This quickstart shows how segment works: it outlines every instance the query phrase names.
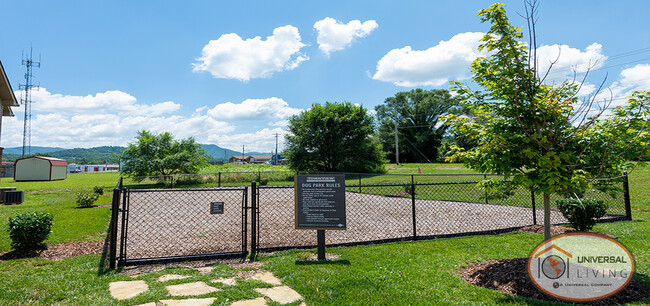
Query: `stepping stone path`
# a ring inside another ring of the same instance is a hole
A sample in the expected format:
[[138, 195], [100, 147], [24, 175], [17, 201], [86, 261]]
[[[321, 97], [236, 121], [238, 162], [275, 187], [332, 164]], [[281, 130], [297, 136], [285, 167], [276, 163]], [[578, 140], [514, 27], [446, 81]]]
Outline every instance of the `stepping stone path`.
[[208, 285], [203, 282], [194, 282], [192, 283], [188, 283], [182, 284], [165, 286], [167, 290], [171, 296], [192, 296], [201, 295], [222, 290]]
[[[283, 285], [280, 279], [274, 276], [271, 272], [263, 270], [247, 271], [239, 273], [239, 277], [219, 278], [211, 280], [212, 283], [220, 283], [227, 286], [237, 286], [237, 279], [241, 278], [261, 281], [274, 286], [271, 288], [257, 288], [254, 290], [264, 296], [255, 299], [235, 301], [230, 305], [235, 306], [250, 306], [267, 305], [268, 300], [283, 304], [291, 303], [302, 300], [302, 296], [290, 287]], [[109, 285], [109, 289], [112, 296], [119, 300], [124, 300], [132, 298], [143, 292], [147, 291], [149, 287], [144, 280], [135, 280], [133, 281], [122, 281], [114, 282]], [[166, 286], [169, 296], [186, 296], [188, 297], [202, 295], [223, 290], [212, 286], [200, 281]], [[187, 299], [164, 299], [159, 301], [138, 305], [141, 306], [172, 305], [211, 305], [217, 298], [189, 298]], [[192, 276], [175, 274], [166, 274], [157, 278], [156, 281], [162, 283], [172, 280], [179, 280], [189, 278]], [[212, 272], [213, 267], [203, 267], [195, 269], [202, 275], [206, 275]], [[300, 306], [305, 306], [304, 301]]]
[[123, 300], [132, 298], [143, 292], [148, 291], [148, 286], [145, 281], [139, 280], [134, 281], [121, 281], [110, 283], [109, 288], [110, 292], [113, 297], [119, 300]]
[[168, 275], [163, 275], [158, 278], [157, 279], [158, 282], [166, 282], [170, 280], [174, 280], [181, 279], [189, 278], [190, 276], [185, 275], [167, 274]]
[[218, 282], [228, 286], [232, 286], [236, 285], [236, 279], [235, 277], [232, 277], [228, 278], [223, 278], [213, 279], [212, 282]]

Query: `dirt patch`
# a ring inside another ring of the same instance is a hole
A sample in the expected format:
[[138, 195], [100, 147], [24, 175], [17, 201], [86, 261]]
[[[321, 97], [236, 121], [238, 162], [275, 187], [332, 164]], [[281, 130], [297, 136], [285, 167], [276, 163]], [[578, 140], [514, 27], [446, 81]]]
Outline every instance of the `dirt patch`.
[[43, 250], [35, 250], [23, 252], [15, 251], [6, 251], [0, 252], [0, 260], [6, 260], [22, 258], [40, 257], [52, 260], [59, 261], [66, 257], [90, 254], [101, 253], [103, 249], [104, 241], [83, 241], [79, 242], [73, 242], [49, 245]]
[[[561, 300], [554, 298], [543, 293], [534, 286], [530, 280], [527, 273], [527, 258], [514, 258], [516, 259], [492, 260], [470, 264], [458, 271], [457, 275], [471, 284], [495, 290], [509, 294], [543, 301], [562, 302]], [[608, 305], [628, 303], [641, 300], [650, 297], [650, 289], [635, 278], [633, 278], [629, 285], [623, 290], [611, 297], [591, 303], [597, 305]]]

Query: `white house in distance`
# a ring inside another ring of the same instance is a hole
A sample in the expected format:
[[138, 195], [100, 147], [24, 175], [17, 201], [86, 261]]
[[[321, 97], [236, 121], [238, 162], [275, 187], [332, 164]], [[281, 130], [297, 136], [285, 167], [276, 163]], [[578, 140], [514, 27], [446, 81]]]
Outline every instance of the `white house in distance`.
[[67, 177], [67, 168], [68, 164], [65, 160], [49, 157], [35, 156], [17, 159], [14, 166], [14, 181], [45, 181], [62, 180]]

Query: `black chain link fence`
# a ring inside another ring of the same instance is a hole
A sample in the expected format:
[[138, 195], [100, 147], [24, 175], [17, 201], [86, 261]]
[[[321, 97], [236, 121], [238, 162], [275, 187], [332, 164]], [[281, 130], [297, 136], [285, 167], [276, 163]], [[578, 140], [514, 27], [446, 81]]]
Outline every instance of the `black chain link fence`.
[[[113, 209], [110, 230], [109, 261], [113, 269], [116, 262], [121, 265], [167, 260], [215, 257], [225, 255], [244, 256], [248, 254], [247, 240], [250, 234], [252, 252], [292, 248], [314, 247], [316, 243], [316, 230], [295, 230], [295, 204], [292, 172], [249, 172], [246, 176], [239, 173], [236, 179], [247, 180], [276, 177], [283, 185], [275, 186], [228, 187], [144, 189], [153, 186], [161, 187], [160, 182], [175, 180], [175, 187], [187, 187], [179, 182], [205, 182], [207, 174], [148, 178], [136, 182], [131, 179], [120, 180], [114, 191]], [[508, 198], [494, 198], [477, 184], [486, 175], [363, 175], [354, 173], [346, 175], [346, 202], [347, 230], [327, 230], [326, 242], [329, 246], [352, 245], [381, 242], [504, 232], [530, 225], [542, 223], [543, 213], [542, 195], [525, 188], [516, 189]], [[599, 221], [631, 220], [627, 176], [611, 181], [610, 192], [588, 190], [582, 197], [603, 200], [608, 204], [607, 215]], [[555, 200], [565, 198], [561, 195], [551, 195], [551, 220], [554, 225], [567, 222], [555, 206]], [[234, 174], [216, 174], [217, 184], [224, 186], [224, 177], [234, 181]], [[214, 210], [213, 203], [223, 202], [223, 211]]]
[[247, 200], [248, 189], [240, 187], [230, 188], [170, 189], [121, 189], [122, 197], [118, 210], [121, 216], [116, 222], [119, 239], [119, 265], [125, 265], [147, 262], [157, 262], [176, 259], [207, 258], [223, 256], [245, 256], [247, 252]]
[[[512, 195], [502, 198], [494, 198], [480, 188], [475, 176], [464, 176], [451, 182], [372, 185], [346, 185], [346, 202], [347, 230], [327, 230], [326, 243], [330, 246], [352, 245], [400, 240], [413, 240], [431, 238], [506, 232], [530, 225], [543, 223], [543, 202], [541, 194], [536, 194], [525, 188], [516, 189]], [[294, 186], [258, 186], [257, 190], [258, 232], [255, 251], [268, 251], [282, 249], [316, 246], [316, 230], [295, 230], [294, 219]], [[616, 191], [607, 193], [593, 189], [586, 192], [583, 196], [587, 198], [604, 200], [608, 205], [607, 215], [601, 218], [601, 222], [621, 220], [626, 218], [625, 188], [624, 184], [626, 177], [611, 183]], [[551, 198], [551, 223], [556, 224], [568, 223], [555, 206], [555, 200], [565, 198], [554, 194]]]

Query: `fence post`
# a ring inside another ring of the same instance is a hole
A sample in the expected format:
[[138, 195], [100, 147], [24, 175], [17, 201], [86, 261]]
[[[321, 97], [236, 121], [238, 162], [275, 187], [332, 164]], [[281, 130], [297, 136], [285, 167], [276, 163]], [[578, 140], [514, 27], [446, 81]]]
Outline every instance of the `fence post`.
[[221, 172], [218, 172], [218, 186], [221, 187]]
[[254, 180], [251, 184], [251, 223], [251, 260], [255, 260], [257, 244], [257, 213], [256, 215], [257, 209], [257, 188], [256, 183]]
[[629, 186], [628, 173], [624, 171], [624, 177], [625, 177], [623, 182], [624, 194], [625, 207], [626, 215], [626, 220], [632, 220], [631, 207], [630, 194], [629, 190]]
[[535, 195], [534, 190], [535, 189], [531, 188], [531, 200], [532, 206], [533, 220], [533, 224], [536, 225], [537, 225], [536, 214], [536, 210]]
[[122, 184], [122, 178], [120, 177], [116, 186], [113, 191], [113, 196], [110, 227], [111, 231], [110, 234], [109, 265], [109, 269], [114, 270], [116, 267], [116, 261], [117, 239], [117, 229], [119, 213], [119, 202]]
[[261, 172], [262, 171], [258, 170], [258, 178], [257, 182], [261, 182]]
[[358, 177], [359, 193], [361, 193], [361, 184], [362, 180], [361, 175], [359, 172]]
[[[485, 195], [485, 204], [489, 204], [488, 201], [488, 193], [486, 190]], [[485, 181], [487, 177], [485, 173], [484, 175], [484, 179]]]
[[417, 235], [416, 216], [416, 211], [415, 207], [416, 203], [415, 198], [415, 188], [416, 188], [414, 183], [412, 180], [411, 185], [411, 194], [412, 214], [413, 234], [413, 239], [417, 241]]

